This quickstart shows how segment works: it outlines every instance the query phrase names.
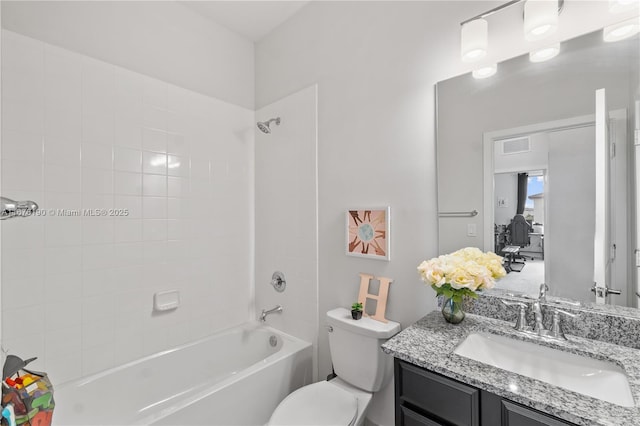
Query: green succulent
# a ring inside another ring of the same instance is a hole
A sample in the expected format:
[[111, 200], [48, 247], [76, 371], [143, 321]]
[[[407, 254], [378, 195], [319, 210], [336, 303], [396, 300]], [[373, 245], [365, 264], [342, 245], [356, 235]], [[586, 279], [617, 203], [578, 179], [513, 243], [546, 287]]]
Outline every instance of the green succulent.
[[363, 307], [362, 303], [356, 302], [354, 302], [351, 307], [352, 310], [358, 311], [362, 311]]

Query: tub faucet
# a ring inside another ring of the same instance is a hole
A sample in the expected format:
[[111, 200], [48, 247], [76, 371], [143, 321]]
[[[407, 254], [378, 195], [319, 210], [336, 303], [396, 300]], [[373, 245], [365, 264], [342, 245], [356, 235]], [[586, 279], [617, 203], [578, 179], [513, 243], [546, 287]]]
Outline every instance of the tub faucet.
[[283, 309], [281, 305], [277, 305], [275, 308], [268, 310], [263, 309], [261, 313], [260, 319], [261, 323], [266, 321], [267, 314], [268, 315], [275, 313], [280, 313], [284, 310]]

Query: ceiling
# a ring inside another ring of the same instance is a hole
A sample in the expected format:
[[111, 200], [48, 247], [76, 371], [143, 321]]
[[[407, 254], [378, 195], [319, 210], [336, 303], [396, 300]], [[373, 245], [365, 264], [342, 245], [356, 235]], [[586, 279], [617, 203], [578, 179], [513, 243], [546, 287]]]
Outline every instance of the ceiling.
[[310, 1], [282, 1], [264, 0], [260, 1], [228, 0], [226, 1], [181, 1], [182, 4], [190, 8], [196, 12], [229, 29], [247, 39], [254, 42], [258, 41], [297, 12]]

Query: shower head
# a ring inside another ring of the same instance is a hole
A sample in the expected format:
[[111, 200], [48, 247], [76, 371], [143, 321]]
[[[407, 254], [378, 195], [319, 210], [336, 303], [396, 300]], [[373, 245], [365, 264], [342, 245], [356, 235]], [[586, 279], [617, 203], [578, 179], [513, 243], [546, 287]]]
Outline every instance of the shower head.
[[257, 126], [263, 133], [267, 134], [271, 133], [270, 124], [271, 122], [275, 122], [276, 126], [280, 124], [280, 117], [276, 117], [278, 118], [273, 118], [268, 120], [265, 122], [257, 122]]

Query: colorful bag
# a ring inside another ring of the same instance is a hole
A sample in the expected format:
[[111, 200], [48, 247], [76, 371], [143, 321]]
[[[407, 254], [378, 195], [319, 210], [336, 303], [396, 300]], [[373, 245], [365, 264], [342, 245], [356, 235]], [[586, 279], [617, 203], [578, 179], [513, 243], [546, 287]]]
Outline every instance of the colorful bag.
[[[2, 408], [12, 407], [16, 426], [50, 426], [52, 422], [53, 411], [55, 406], [53, 395], [53, 387], [46, 373], [29, 370], [24, 367], [37, 358], [32, 358], [24, 361], [15, 355], [8, 355], [3, 369], [2, 394]], [[9, 420], [3, 416], [2, 425], [10, 426]]]

